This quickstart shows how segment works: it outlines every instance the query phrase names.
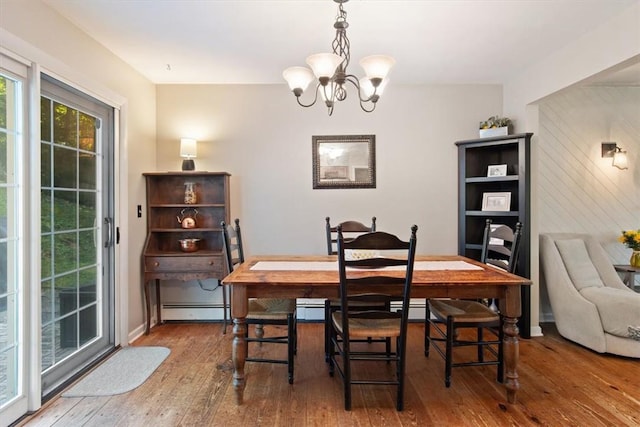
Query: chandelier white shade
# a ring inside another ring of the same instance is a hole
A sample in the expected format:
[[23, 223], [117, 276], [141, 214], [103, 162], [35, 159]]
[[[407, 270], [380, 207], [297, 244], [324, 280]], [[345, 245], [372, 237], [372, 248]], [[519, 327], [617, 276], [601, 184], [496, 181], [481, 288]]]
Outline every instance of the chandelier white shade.
[[[300, 106], [309, 107], [316, 103], [319, 93], [327, 108], [330, 116], [332, 114], [336, 101], [344, 101], [347, 97], [346, 82], [350, 83], [355, 87], [361, 109], [367, 112], [372, 112], [375, 108], [383, 89], [387, 82], [387, 77], [395, 62], [392, 57], [385, 55], [372, 55], [361, 59], [360, 64], [364, 70], [366, 77], [360, 80], [354, 75], [348, 74], [347, 70], [350, 60], [350, 43], [346, 33], [347, 26], [346, 13], [342, 5], [349, 0], [332, 0], [339, 4], [335, 25], [336, 35], [332, 43], [333, 53], [320, 53], [311, 55], [305, 60], [311, 69], [297, 66], [285, 69], [283, 75]], [[300, 98], [314, 79], [317, 79], [313, 101], [307, 104], [303, 103]]]
[[387, 55], [372, 55], [361, 59], [359, 63], [363, 68], [368, 79], [377, 79], [384, 80], [392, 68], [395, 64], [395, 59]]
[[299, 66], [295, 66], [286, 69], [283, 73], [283, 75], [289, 86], [292, 91], [298, 89], [302, 92], [306, 90], [308, 86], [315, 78], [313, 72], [307, 68]]

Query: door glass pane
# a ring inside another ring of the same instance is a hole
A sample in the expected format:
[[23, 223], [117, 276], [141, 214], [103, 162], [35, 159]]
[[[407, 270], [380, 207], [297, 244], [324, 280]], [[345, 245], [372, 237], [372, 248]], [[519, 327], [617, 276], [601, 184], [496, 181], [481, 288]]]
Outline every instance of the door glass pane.
[[77, 148], [78, 146], [77, 140], [78, 130], [78, 111], [63, 104], [54, 101], [53, 106], [53, 139], [55, 144], [68, 147]]
[[78, 151], [62, 147], [54, 146], [53, 151], [54, 156], [53, 161], [54, 177], [54, 187], [59, 188], [76, 188], [77, 178], [77, 163]]
[[42, 260], [41, 288], [42, 292], [42, 363], [47, 375], [58, 370], [57, 365], [65, 359], [69, 360], [82, 353], [91, 342], [102, 336], [100, 317], [103, 313], [101, 280], [102, 268], [98, 268], [102, 248], [98, 242], [101, 229], [100, 214], [98, 208], [99, 140], [97, 131], [100, 119], [42, 95], [42, 105], [51, 106], [50, 113], [42, 115], [43, 137], [41, 141], [41, 152]]

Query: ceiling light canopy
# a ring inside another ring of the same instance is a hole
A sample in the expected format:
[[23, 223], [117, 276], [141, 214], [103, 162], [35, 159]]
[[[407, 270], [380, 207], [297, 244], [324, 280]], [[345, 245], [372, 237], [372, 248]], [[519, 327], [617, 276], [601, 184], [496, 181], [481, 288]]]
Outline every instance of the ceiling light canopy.
[[[347, 97], [346, 82], [350, 82], [357, 89], [360, 106], [365, 112], [372, 112], [375, 108], [377, 103], [388, 80], [387, 76], [396, 62], [392, 57], [385, 55], [373, 55], [361, 59], [360, 64], [364, 70], [366, 77], [359, 80], [355, 75], [348, 74], [347, 70], [350, 60], [350, 42], [346, 34], [348, 24], [346, 20], [346, 12], [342, 5], [349, 0], [333, 0], [339, 4], [335, 25], [336, 35], [332, 43], [333, 53], [320, 53], [309, 56], [306, 61], [311, 69], [298, 66], [288, 68], [283, 72], [283, 76], [294, 94], [299, 105], [309, 107], [315, 104], [318, 98], [318, 92], [327, 107], [330, 116], [337, 101], [344, 101]], [[301, 103], [301, 96], [314, 79], [318, 79], [315, 85], [315, 95], [313, 101], [308, 104]]]

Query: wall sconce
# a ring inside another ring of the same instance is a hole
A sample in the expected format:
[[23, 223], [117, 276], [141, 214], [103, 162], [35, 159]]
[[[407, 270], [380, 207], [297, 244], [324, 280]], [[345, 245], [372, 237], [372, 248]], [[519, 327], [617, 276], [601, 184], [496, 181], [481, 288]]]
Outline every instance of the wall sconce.
[[195, 139], [187, 138], [181, 138], [180, 143], [180, 156], [184, 158], [182, 165], [182, 171], [191, 171], [195, 170], [195, 164], [193, 158], [197, 157], [197, 142]]
[[628, 169], [628, 165], [627, 152], [622, 150], [615, 142], [602, 142], [601, 154], [603, 158], [612, 158], [612, 166], [616, 167], [621, 170]]

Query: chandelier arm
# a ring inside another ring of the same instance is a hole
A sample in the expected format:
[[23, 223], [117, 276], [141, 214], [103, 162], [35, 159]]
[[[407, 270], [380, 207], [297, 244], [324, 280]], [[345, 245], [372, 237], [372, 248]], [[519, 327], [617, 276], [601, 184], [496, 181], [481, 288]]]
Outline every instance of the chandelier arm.
[[320, 85], [320, 83], [318, 83], [315, 88], [315, 96], [312, 102], [308, 104], [303, 104], [300, 100], [300, 96], [296, 96], [297, 103], [301, 106], [307, 108], [305, 107], [309, 107], [314, 106], [318, 98], [318, 88]]
[[374, 111], [377, 105], [377, 103], [371, 103], [371, 109], [367, 109], [366, 107], [367, 103], [366, 105], [361, 99], [359, 103], [361, 108], [361, 109], [366, 112], [369, 113]]

